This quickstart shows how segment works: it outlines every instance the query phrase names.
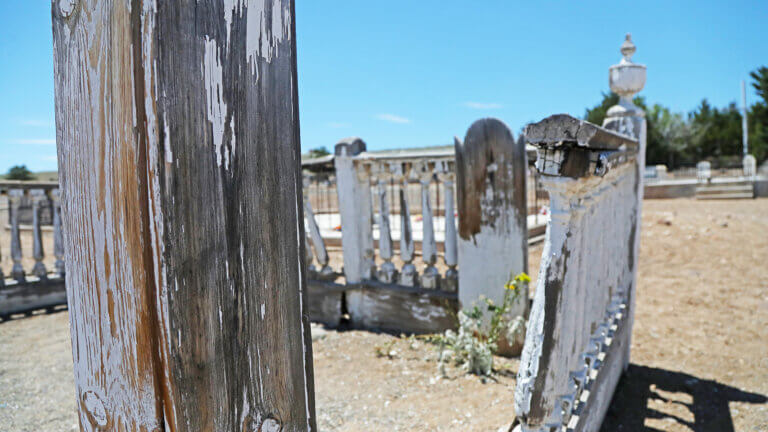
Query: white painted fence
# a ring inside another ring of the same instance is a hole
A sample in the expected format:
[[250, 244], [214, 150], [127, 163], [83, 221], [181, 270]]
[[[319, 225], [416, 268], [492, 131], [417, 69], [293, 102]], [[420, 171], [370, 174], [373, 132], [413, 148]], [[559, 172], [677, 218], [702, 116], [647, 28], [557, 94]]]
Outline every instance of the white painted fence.
[[[305, 192], [311, 183], [323, 196], [313, 202], [325, 207], [327, 185], [333, 177], [336, 184], [344, 273], [337, 273], [328, 266], [327, 239], [321, 235], [311, 199], [304, 199], [307, 232], [313, 250], [306, 253], [311, 264], [309, 275], [316, 299], [322, 298], [324, 322], [333, 322], [339, 315], [337, 309], [346, 309], [354, 326], [407, 331], [441, 331], [455, 326], [455, 315], [459, 307], [469, 307], [482, 296], [500, 301], [504, 285], [511, 275], [527, 270], [527, 158], [523, 140], [515, 141], [507, 126], [495, 119], [482, 119], [471, 126], [463, 143], [457, 137], [455, 146], [399, 152], [368, 152], [365, 143], [359, 138], [344, 139], [336, 145], [331, 174], [325, 161], [305, 164]], [[526, 292], [511, 315], [527, 315], [528, 304]], [[444, 272], [438, 271], [438, 260], [442, 260]], [[334, 283], [339, 276], [345, 277], [343, 283]], [[441, 196], [443, 206], [436, 212]], [[467, 262], [462, 271], [460, 262]]]
[[[0, 257], [0, 319], [18, 313], [29, 313], [38, 309], [49, 309], [67, 302], [64, 284], [65, 269], [61, 221], [60, 192], [56, 183], [44, 182], [0, 181], [0, 191], [7, 195], [9, 217], [8, 222], [8, 234], [10, 238], [10, 257]], [[47, 268], [44, 262], [46, 255], [43, 242], [43, 211], [49, 212], [45, 219], [53, 225], [53, 250], [49, 251], [55, 260], [52, 268]], [[22, 228], [29, 228], [32, 235], [32, 250], [24, 253], [21, 240]], [[25, 269], [22, 261], [25, 255], [34, 258], [34, 266]], [[3, 264], [10, 264], [11, 268], [6, 277], [2, 269]], [[4, 229], [0, 228], [0, 236], [6, 235]]]
[[527, 140], [538, 147], [537, 168], [550, 195], [551, 212], [538, 280], [515, 390], [515, 407], [522, 432], [583, 431], [595, 431], [599, 429], [621, 374], [628, 364], [635, 295], [641, 207], [645, 158], [646, 124], [643, 111], [631, 104], [631, 97], [642, 88], [645, 80], [645, 67], [630, 62], [634, 47], [628, 35], [622, 49], [625, 59], [611, 70], [611, 89], [621, 96], [620, 104], [610, 109], [603, 128], [566, 115], [556, 115], [526, 127]]

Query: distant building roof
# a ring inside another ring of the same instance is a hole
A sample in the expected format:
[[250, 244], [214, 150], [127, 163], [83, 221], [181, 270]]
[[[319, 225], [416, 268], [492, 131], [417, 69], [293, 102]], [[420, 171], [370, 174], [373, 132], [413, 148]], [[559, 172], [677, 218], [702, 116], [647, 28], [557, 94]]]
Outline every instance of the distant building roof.
[[[455, 156], [455, 150], [453, 145], [444, 145], [440, 146], [416, 147], [410, 148], [381, 150], [375, 151], [366, 151], [359, 154], [360, 157], [374, 159], [389, 159], [432, 158], [446, 157], [450, 158]], [[335, 156], [333, 154], [314, 158], [302, 157], [302, 167], [313, 171], [326, 170], [333, 170], [333, 165]], [[536, 150], [534, 146], [526, 143], [526, 152], [530, 163], [536, 160]]]

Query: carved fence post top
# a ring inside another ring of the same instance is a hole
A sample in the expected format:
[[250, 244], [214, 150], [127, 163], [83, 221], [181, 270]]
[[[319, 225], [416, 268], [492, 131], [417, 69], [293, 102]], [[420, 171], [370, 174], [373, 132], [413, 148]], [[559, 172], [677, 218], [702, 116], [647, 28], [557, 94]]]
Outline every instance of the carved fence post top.
[[525, 130], [527, 142], [539, 147], [577, 146], [592, 150], [616, 150], [622, 148], [628, 149], [637, 148], [639, 142], [633, 138], [579, 119], [566, 114], [555, 114], [536, 123], [529, 124]]
[[361, 138], [357, 137], [348, 137], [340, 140], [335, 146], [334, 155], [339, 156], [355, 156], [361, 153], [366, 151], [366, 144]]
[[636, 159], [639, 145], [636, 139], [598, 126], [565, 114], [551, 116], [537, 123], [528, 125], [525, 132], [528, 142], [538, 147], [536, 168], [543, 175], [576, 178], [595, 176], [603, 176], [612, 168]]
[[511, 132], [507, 125], [501, 120], [494, 118], [484, 118], [476, 121], [471, 125], [466, 134], [463, 142], [455, 137], [455, 144], [457, 148], [465, 149], [471, 146], [477, 145], [473, 141], [483, 137], [490, 147], [502, 145], [507, 145], [515, 142]]
[[615, 117], [623, 115], [633, 115], [640, 111], [632, 102], [632, 97], [643, 89], [646, 79], [646, 65], [638, 64], [632, 62], [631, 58], [636, 50], [636, 48], [631, 39], [631, 34], [627, 33], [625, 40], [620, 49], [623, 57], [619, 63], [610, 67], [609, 72], [609, 81], [611, 90], [620, 96], [620, 104], [610, 108], [608, 112], [608, 117]]

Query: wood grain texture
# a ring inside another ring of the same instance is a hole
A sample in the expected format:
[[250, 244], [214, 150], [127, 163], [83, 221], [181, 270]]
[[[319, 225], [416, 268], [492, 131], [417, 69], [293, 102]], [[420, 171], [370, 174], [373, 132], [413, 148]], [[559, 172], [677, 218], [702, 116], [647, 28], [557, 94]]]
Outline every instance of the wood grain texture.
[[339, 325], [342, 317], [344, 296], [346, 290], [345, 286], [326, 281], [310, 280], [308, 283], [308, 300], [311, 322], [318, 322], [330, 327], [335, 327]]
[[589, 392], [582, 394], [583, 407], [578, 414], [568, 422], [571, 430], [580, 432], [599, 431], [611, 402], [616, 388], [623, 372], [626, 368], [631, 339], [632, 324], [624, 317], [613, 334], [611, 343], [604, 351], [603, 361], [588, 387]]
[[346, 293], [347, 306], [352, 326], [358, 328], [420, 334], [425, 333], [438, 333], [450, 329], [455, 329], [457, 325], [456, 316], [458, 304], [456, 294], [438, 290], [382, 283], [374, 281], [366, 281], [360, 286], [348, 289]]
[[261, 430], [305, 431], [315, 429], [310, 332], [303, 265], [304, 243], [299, 164], [299, 138], [293, 1], [287, 0], [176, 0], [160, 2], [152, 0], [53, 2], [57, 137], [62, 188], [62, 208], [76, 383], [82, 430], [256, 431]]
[[31, 279], [21, 283], [14, 281], [2, 281], [6, 284], [0, 284], [0, 318], [9, 316], [13, 314], [24, 313], [42, 309], [48, 309], [60, 305], [66, 304], [67, 300], [64, 279], [57, 277], [51, 277], [43, 280]]
[[[515, 391], [515, 409], [525, 431], [551, 431], [567, 425], [571, 431], [591, 431], [599, 428], [622, 370], [628, 362], [637, 268], [637, 258], [645, 142], [644, 120], [638, 118], [635, 131], [641, 133], [631, 141], [639, 143], [639, 148], [630, 150], [632, 157], [609, 160], [600, 175], [573, 176], [560, 169], [548, 170], [543, 162], [560, 161], [561, 167], [573, 151], [583, 153], [590, 162], [615, 151], [607, 152], [599, 145], [594, 149], [562, 145], [552, 154], [551, 142], [564, 140], [565, 135], [548, 118], [543, 122], [549, 128], [540, 133], [538, 168], [542, 174], [542, 182], [550, 196], [550, 214], [538, 281]], [[593, 125], [582, 126], [579, 130], [594, 130]]]
[[366, 143], [359, 138], [351, 137], [342, 140], [336, 144], [334, 164], [337, 178], [337, 189], [342, 231], [344, 270], [347, 283], [358, 283], [363, 280], [372, 278], [375, 270], [375, 265], [373, 261], [373, 239], [372, 230], [373, 224], [372, 201], [369, 178], [358, 171], [360, 167], [356, 164], [355, 157], [366, 150]]
[[[505, 283], [513, 276], [521, 272], [527, 272], [527, 215], [526, 192], [527, 163], [524, 144], [515, 141], [509, 128], [498, 119], [482, 119], [475, 122], [469, 129], [463, 142], [456, 140], [456, 181], [459, 221], [457, 245], [460, 269], [458, 274], [460, 306], [469, 309], [482, 295], [500, 305], [503, 300]], [[520, 300], [511, 307], [510, 316], [527, 315], [527, 289], [520, 293]]]

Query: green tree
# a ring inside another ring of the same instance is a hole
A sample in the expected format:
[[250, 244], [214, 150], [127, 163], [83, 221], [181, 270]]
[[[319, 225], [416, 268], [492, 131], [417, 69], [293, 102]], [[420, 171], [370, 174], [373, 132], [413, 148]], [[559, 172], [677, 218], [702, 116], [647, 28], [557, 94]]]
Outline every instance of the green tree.
[[[683, 138], [690, 131], [682, 130], [683, 125], [673, 124], [674, 117], [666, 108], [656, 105], [649, 110], [644, 97], [638, 96], [633, 99], [633, 103], [646, 112], [647, 130], [646, 165], [667, 164], [671, 170], [683, 162], [687, 162], [687, 155], [682, 151], [688, 147], [681, 142]], [[619, 96], [612, 92], [602, 94], [602, 101], [591, 108], [587, 108], [584, 118], [591, 123], [602, 125], [608, 110], [619, 102]], [[660, 121], [669, 121], [664, 130], [658, 130], [656, 124]], [[678, 154], [670, 153], [670, 149], [677, 149]], [[680, 137], [671, 142], [671, 136]]]
[[312, 149], [308, 151], [307, 156], [309, 158], [316, 158], [324, 156], [329, 155], [331, 154], [326, 147], [322, 146], [324, 147], [319, 147]]
[[[584, 119], [589, 122], [597, 125], [601, 125], [607, 115], [607, 111], [613, 106], [619, 104], [619, 95], [612, 92], [602, 93], [602, 101], [598, 104], [591, 108], [587, 108], [585, 114]], [[634, 104], [644, 110], [646, 109], [645, 99], [641, 96], [636, 96], [633, 100]]]
[[765, 161], [768, 157], [768, 67], [763, 66], [750, 73], [753, 80], [752, 85], [762, 100], [752, 105], [748, 113], [749, 152], [754, 155], [759, 162]]
[[619, 96], [612, 92], [607, 93], [602, 93], [602, 101], [598, 104], [591, 108], [587, 108], [584, 117], [585, 120], [596, 125], [601, 125], [607, 115], [607, 111], [613, 106], [618, 104], [619, 100]]
[[754, 81], [752, 85], [755, 89], [757, 93], [763, 100], [763, 104], [768, 105], [768, 67], [763, 66], [753, 71], [749, 74]]
[[690, 115], [690, 120], [699, 132], [692, 141], [693, 153], [698, 160], [709, 159], [720, 165], [736, 164], [740, 163], [742, 151], [742, 136], [741, 115], [735, 103], [731, 103], [726, 108], [718, 109], [711, 106], [705, 98], [699, 106]]
[[665, 163], [670, 169], [678, 167], [683, 163], [691, 163], [689, 152], [692, 143], [700, 133], [700, 129], [694, 124], [688, 121], [679, 113], [673, 113], [668, 108], [655, 104], [647, 110], [646, 115], [649, 124], [654, 126], [649, 128], [648, 147], [646, 151], [646, 158], [649, 164]]
[[761, 103], [756, 103], [751, 108], [748, 114], [748, 130], [749, 134], [748, 138], [749, 152], [754, 155], [758, 162], [762, 162], [768, 159], [768, 105]]
[[17, 165], [10, 168], [6, 176], [7, 179], [12, 180], [32, 180], [35, 178], [31, 171], [27, 169], [26, 165]]

